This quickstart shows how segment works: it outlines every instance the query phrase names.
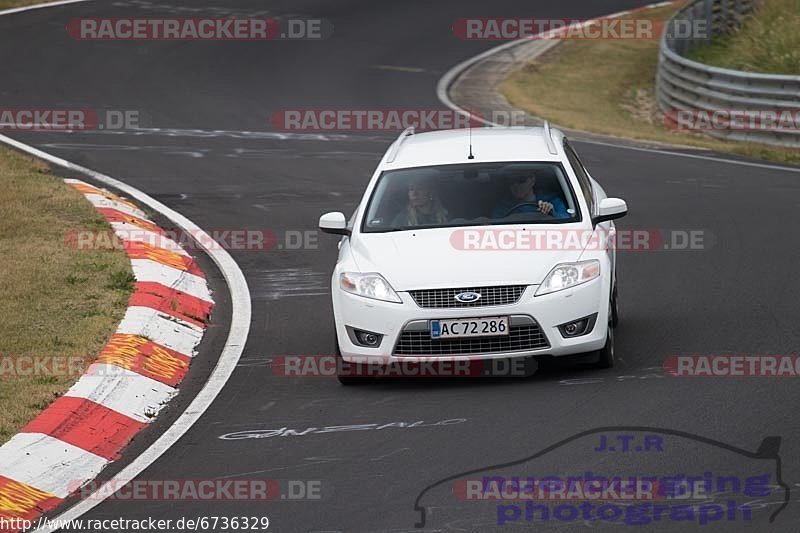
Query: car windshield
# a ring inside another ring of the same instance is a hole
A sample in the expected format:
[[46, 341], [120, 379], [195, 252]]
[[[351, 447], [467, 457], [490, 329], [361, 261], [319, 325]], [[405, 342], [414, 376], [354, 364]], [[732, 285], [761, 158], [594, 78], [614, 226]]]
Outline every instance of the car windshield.
[[381, 175], [371, 197], [362, 226], [362, 232], [380, 232], [442, 227], [531, 223], [546, 224], [580, 221], [580, 212], [571, 186], [560, 163], [538, 162], [497, 162], [420, 167], [387, 171]]

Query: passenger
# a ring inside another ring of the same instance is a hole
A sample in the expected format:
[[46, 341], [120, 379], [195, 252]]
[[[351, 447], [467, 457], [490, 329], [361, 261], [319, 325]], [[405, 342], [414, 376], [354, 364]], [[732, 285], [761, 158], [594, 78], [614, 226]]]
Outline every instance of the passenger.
[[408, 206], [393, 219], [392, 226], [396, 228], [416, 226], [432, 226], [446, 223], [448, 219], [448, 213], [434, 191], [430, 183], [420, 178], [412, 178], [408, 185]]

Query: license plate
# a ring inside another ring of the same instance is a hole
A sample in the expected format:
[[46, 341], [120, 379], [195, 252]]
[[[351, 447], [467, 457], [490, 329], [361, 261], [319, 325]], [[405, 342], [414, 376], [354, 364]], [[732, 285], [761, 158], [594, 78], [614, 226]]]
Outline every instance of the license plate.
[[486, 317], [482, 318], [450, 319], [430, 320], [430, 333], [432, 339], [467, 337], [494, 336], [508, 335], [509, 331], [508, 322], [508, 317]]

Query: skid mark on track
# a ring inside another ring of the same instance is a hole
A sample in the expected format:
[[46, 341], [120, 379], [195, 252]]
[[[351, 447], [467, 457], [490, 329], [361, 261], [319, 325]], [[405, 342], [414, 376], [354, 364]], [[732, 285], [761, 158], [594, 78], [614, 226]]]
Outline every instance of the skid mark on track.
[[405, 447], [393, 451], [388, 453], [371, 459], [371, 461], [379, 461], [405, 451], [407, 451], [411, 449], [407, 447]]
[[246, 476], [263, 474], [273, 472], [306, 467], [334, 462], [343, 461], [343, 458], [308, 457], [303, 459], [310, 462], [294, 465], [287, 465], [266, 469], [262, 469], [254, 471], [245, 472], [227, 475], [216, 478], [217, 479], [228, 479]]
[[150, 146], [111, 144], [64, 143], [50, 143], [42, 145], [42, 148], [58, 150], [102, 151], [133, 152], [149, 152], [158, 153], [164, 155], [174, 155], [185, 156], [193, 158], [203, 158], [212, 150], [209, 148], [204, 148], [180, 146], [162, 146], [158, 145]]
[[286, 269], [264, 270], [250, 273], [249, 278], [251, 286], [251, 293], [254, 298], [264, 298], [272, 300], [294, 297], [321, 296], [329, 294], [329, 274], [316, 271], [310, 268], [288, 268]]
[[289, 149], [255, 149], [235, 148], [232, 153], [225, 155], [225, 157], [248, 159], [271, 159], [275, 158], [290, 159], [310, 158], [319, 159], [350, 160], [356, 159], [361, 160], [373, 160], [378, 161], [382, 154], [378, 152], [344, 151], [305, 151]]
[[606, 377], [597, 377], [575, 378], [560, 380], [557, 384], [567, 386], [586, 385], [601, 384], [614, 382], [635, 381], [658, 379], [664, 379], [670, 377], [664, 371], [663, 367], [648, 367], [641, 370], [634, 374], [628, 374]]
[[273, 360], [273, 357], [260, 358], [253, 357], [249, 358], [241, 358], [237, 367], [270, 367]]
[[390, 65], [374, 65], [370, 67], [371, 69], [380, 70], [400, 72], [413, 73], [420, 73], [425, 72], [425, 68], [415, 67], [402, 66]]
[[297, 408], [301, 410], [321, 406], [330, 405], [338, 400], [337, 398], [317, 398], [304, 403]]

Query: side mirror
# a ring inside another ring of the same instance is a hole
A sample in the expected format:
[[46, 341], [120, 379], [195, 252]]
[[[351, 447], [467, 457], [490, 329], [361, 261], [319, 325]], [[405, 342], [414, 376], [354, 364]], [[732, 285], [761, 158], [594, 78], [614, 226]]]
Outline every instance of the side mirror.
[[598, 214], [592, 220], [593, 224], [597, 224], [603, 222], [618, 219], [624, 217], [628, 211], [626, 202], [624, 200], [617, 198], [605, 198], [599, 203]]
[[319, 220], [319, 229], [323, 232], [333, 234], [350, 236], [351, 232], [347, 227], [347, 222], [345, 216], [342, 212], [329, 212], [321, 216]]

